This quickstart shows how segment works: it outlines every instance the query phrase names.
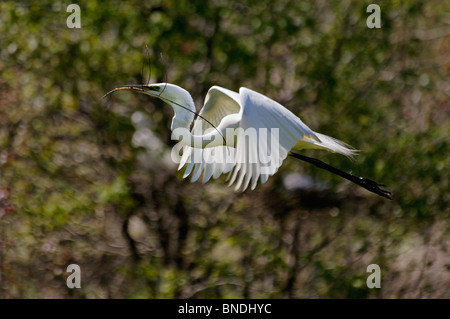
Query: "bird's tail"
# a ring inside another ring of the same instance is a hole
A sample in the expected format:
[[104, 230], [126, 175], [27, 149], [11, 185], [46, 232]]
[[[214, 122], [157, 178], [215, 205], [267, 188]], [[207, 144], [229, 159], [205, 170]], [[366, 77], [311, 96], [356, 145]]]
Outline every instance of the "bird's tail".
[[297, 147], [301, 148], [318, 149], [325, 149], [329, 151], [341, 154], [351, 159], [359, 152], [351, 146], [339, 140], [329, 136], [320, 133], [314, 132], [314, 133], [320, 140], [320, 142], [307, 138], [305, 138], [298, 143]]

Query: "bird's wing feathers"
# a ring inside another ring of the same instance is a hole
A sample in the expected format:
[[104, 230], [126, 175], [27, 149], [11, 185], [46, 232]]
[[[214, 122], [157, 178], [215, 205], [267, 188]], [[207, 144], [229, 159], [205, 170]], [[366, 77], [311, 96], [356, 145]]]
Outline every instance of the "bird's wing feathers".
[[[199, 115], [205, 118], [215, 126], [218, 127], [222, 119], [227, 115], [240, 112], [240, 99], [239, 94], [230, 90], [217, 86], [211, 87], [206, 96], [204, 106], [200, 111]], [[203, 134], [208, 129], [213, 127], [201, 118], [199, 116], [194, 123], [193, 130], [193, 134]], [[200, 126], [203, 131], [197, 131]]]
[[[188, 177], [192, 172], [191, 182], [197, 181], [203, 172], [203, 177], [202, 182], [205, 183], [212, 177], [216, 179], [222, 174], [230, 172], [234, 164], [234, 148], [222, 146], [202, 149], [188, 146], [184, 146], [181, 161], [178, 168], [179, 170], [186, 165], [186, 168], [182, 178]], [[239, 94], [230, 90], [217, 86], [213, 86], [209, 90], [205, 99], [205, 103], [199, 114], [201, 116], [207, 120], [216, 127], [219, 126], [221, 120], [227, 115], [240, 112], [241, 111]], [[208, 122], [199, 117], [195, 121], [192, 130], [193, 134], [200, 135], [204, 134], [206, 130], [214, 129]], [[223, 161], [213, 160], [213, 159], [223, 158]]]
[[[184, 179], [192, 173], [191, 182], [197, 181], [203, 172], [203, 183], [207, 182], [211, 177], [216, 178], [225, 173], [229, 173], [229, 185], [236, 183], [235, 188], [244, 190], [250, 185], [253, 190], [256, 186], [259, 179], [264, 184], [270, 175], [275, 174], [290, 150], [303, 138], [319, 142], [319, 138], [298, 117], [278, 103], [261, 94], [246, 88], [241, 88], [239, 94], [221, 87], [214, 86], [209, 91], [200, 114], [217, 127], [225, 116], [234, 113], [239, 113], [241, 117], [240, 126], [236, 132], [236, 148], [223, 146], [201, 149], [184, 146], [179, 169], [186, 165], [186, 169], [183, 176]], [[193, 134], [204, 134], [205, 130], [213, 128], [199, 117], [194, 123]], [[212, 161], [212, 157], [228, 159], [224, 161]]]
[[235, 189], [240, 189], [244, 190], [250, 185], [253, 190], [256, 186], [259, 179], [262, 184], [266, 182], [269, 176], [275, 174], [290, 150], [296, 145], [299, 140], [306, 138], [321, 142], [311, 129], [304, 124], [298, 117], [278, 103], [261, 94], [246, 88], [240, 88], [240, 95], [242, 108], [241, 112], [242, 114], [239, 131], [237, 135], [235, 162], [233, 171], [230, 175], [229, 186], [236, 182]]

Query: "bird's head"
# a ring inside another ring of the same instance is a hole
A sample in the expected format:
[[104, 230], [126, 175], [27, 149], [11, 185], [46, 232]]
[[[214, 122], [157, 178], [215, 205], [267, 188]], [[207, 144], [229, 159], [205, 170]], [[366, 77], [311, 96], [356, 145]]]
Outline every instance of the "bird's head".
[[104, 95], [104, 97], [114, 92], [121, 90], [127, 90], [146, 94], [150, 96], [158, 98], [172, 106], [175, 112], [174, 122], [175, 121], [182, 123], [191, 123], [196, 113], [196, 109], [191, 95], [184, 89], [176, 85], [168, 83], [155, 83], [157, 84], [145, 85], [125, 85], [117, 87]]

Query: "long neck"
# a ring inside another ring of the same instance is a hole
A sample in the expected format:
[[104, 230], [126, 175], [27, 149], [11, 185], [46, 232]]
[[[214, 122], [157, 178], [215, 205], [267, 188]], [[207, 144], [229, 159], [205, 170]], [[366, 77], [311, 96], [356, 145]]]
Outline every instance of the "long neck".
[[[196, 109], [192, 99], [187, 103], [179, 103], [172, 101], [164, 100], [171, 105], [175, 113], [175, 114], [172, 120], [171, 129], [172, 131], [177, 128], [181, 127], [185, 128], [190, 129], [192, 123], [194, 119], [196, 113]], [[183, 107], [179, 106], [183, 104]]]
[[[198, 135], [192, 133], [190, 128], [194, 117], [194, 114], [180, 107], [171, 105], [175, 111], [175, 115], [172, 121], [171, 129], [172, 131], [172, 137], [191, 147], [198, 148], [205, 148], [225, 145], [234, 146], [234, 131], [238, 126], [239, 122], [239, 118], [238, 114], [229, 115], [223, 118], [218, 126], [209, 128], [208, 133]], [[199, 117], [200, 124], [206, 125], [208, 123], [203, 119]], [[188, 115], [192, 114], [192, 117]], [[231, 131], [226, 129], [231, 129]]]
[[[175, 113], [171, 123], [172, 137], [179, 140], [186, 145], [196, 148], [202, 148], [218, 146], [226, 144], [230, 146], [234, 143], [234, 137], [230, 139], [226, 139], [227, 128], [236, 128], [239, 122], [239, 118], [237, 114], [225, 116], [221, 121], [218, 127], [212, 128], [206, 134], [198, 135], [191, 133], [191, 127], [196, 111], [195, 105], [191, 96], [186, 90], [169, 84], [168, 87], [169, 88], [163, 96], [159, 96], [162, 100], [171, 105]], [[200, 117], [199, 119], [201, 125], [209, 123]]]

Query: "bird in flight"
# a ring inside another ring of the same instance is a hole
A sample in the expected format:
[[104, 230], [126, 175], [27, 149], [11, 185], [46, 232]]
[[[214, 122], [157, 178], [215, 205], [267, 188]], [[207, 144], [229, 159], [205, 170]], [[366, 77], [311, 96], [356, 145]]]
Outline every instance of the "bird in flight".
[[128, 85], [120, 86], [108, 92], [105, 96], [120, 90], [127, 90], [146, 94], [160, 99], [170, 105], [175, 113], [171, 123], [172, 137], [179, 140], [177, 152], [182, 151], [179, 161], [179, 170], [185, 167], [183, 178], [191, 177], [191, 182], [198, 181], [202, 175], [202, 182], [206, 183], [212, 178], [216, 179], [223, 174], [228, 174], [229, 186], [235, 184], [235, 189], [244, 191], [249, 187], [253, 190], [259, 183], [265, 183], [279, 168], [288, 155], [307, 162], [338, 175], [378, 195], [391, 199], [391, 193], [378, 187], [385, 186], [369, 179], [352, 175], [331, 166], [317, 159], [292, 152], [292, 150], [311, 149], [323, 149], [352, 158], [357, 151], [346, 144], [332, 137], [313, 131], [297, 116], [280, 104], [264, 95], [247, 88], [242, 87], [236, 92], [217, 86], [210, 87], [203, 107], [198, 114], [192, 96], [184, 89], [171, 83], [158, 83], [149, 85]]

